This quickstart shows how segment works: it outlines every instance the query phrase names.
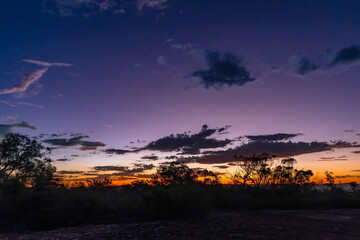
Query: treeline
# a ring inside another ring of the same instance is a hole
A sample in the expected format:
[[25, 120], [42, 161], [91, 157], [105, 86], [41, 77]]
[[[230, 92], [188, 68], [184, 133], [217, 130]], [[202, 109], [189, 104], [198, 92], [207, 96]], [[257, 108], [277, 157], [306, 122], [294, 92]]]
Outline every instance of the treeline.
[[80, 182], [74, 187], [66, 188], [56, 176], [56, 169], [51, 165], [51, 161], [47, 158], [48, 150], [35, 140], [16, 134], [10, 134], [2, 142], [0, 146], [0, 229], [9, 231], [32, 230], [43, 230], [85, 224], [110, 224], [114, 223], [186, 218], [199, 218], [214, 210], [265, 209], [322, 209], [345, 208], [360, 208], [360, 191], [355, 183], [351, 191], [346, 191], [334, 185], [334, 179], [331, 173], [327, 172], [328, 188], [319, 189], [311, 180], [312, 172], [308, 170], [299, 170], [295, 168], [296, 161], [292, 159], [285, 159], [276, 164], [273, 157], [265, 154], [248, 157], [236, 157], [237, 170], [231, 177], [235, 185], [221, 185], [221, 175], [208, 170], [191, 169], [183, 163], [173, 162], [159, 166], [153, 178], [149, 180], [137, 180], [130, 185], [119, 187], [111, 187], [111, 181], [107, 179], [98, 180], [94, 179], [87, 182]]

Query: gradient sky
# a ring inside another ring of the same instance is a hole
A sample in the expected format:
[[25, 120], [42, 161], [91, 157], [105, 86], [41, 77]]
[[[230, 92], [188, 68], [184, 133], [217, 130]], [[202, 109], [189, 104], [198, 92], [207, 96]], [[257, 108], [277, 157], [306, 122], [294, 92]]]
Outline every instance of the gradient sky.
[[[281, 157], [296, 157], [299, 167], [309, 168], [319, 175], [326, 170], [333, 171], [339, 179], [360, 180], [360, 147], [357, 142], [360, 137], [360, 41], [360, 1], [230, 1], [200, 0], [189, 1], [173, 0], [13, 0], [0, 2], [0, 138], [12, 131], [39, 137], [47, 146], [54, 147], [52, 158], [59, 171], [81, 171], [68, 176], [79, 177], [85, 172], [90, 176], [100, 177], [104, 174], [112, 174], [120, 179], [146, 173], [171, 155], [186, 161], [197, 162], [193, 166], [225, 171], [233, 153], [246, 154], [261, 152], [265, 149]], [[168, 137], [172, 134], [189, 132], [185, 135]], [[319, 146], [310, 145], [315, 140]], [[222, 160], [214, 160], [213, 155]], [[119, 168], [100, 168], [114, 166]]]

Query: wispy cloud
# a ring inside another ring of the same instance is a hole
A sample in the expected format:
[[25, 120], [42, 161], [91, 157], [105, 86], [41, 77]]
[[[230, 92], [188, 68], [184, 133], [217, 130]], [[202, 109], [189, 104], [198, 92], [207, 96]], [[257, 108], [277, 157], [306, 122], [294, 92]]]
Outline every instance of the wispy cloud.
[[167, 8], [166, 4], [168, 0], [135, 0], [127, 1], [105, 0], [43, 0], [44, 13], [53, 14], [59, 15], [65, 17], [70, 17], [80, 15], [87, 17], [101, 13], [105, 12], [109, 12], [114, 14], [125, 13], [127, 8], [132, 7], [136, 7], [139, 12], [146, 9], [153, 9], [158, 10]]
[[11, 124], [0, 124], [0, 137], [4, 137], [5, 136], [9, 133], [13, 132], [13, 129], [16, 128], [25, 128], [34, 130], [38, 130], [36, 129], [38, 128], [24, 121], [20, 121], [22, 122]]
[[24, 102], [14, 102], [4, 101], [0, 101], [0, 103], [5, 104], [12, 107], [17, 107], [19, 105], [28, 106], [37, 108], [41, 109], [45, 108], [43, 106], [30, 103]]
[[38, 70], [36, 71], [25, 75], [20, 83], [21, 84], [16, 85], [13, 87], [9, 89], [5, 89], [1, 91], [0, 90], [0, 94], [9, 94], [18, 92], [22, 92], [26, 91], [31, 84], [39, 80], [43, 75], [43, 74], [47, 72], [48, 68], [43, 68], [45, 69]]
[[162, 9], [166, 7], [165, 5], [167, 2], [167, 0], [138, 0], [137, 3], [137, 7], [139, 11], [143, 10], [144, 7], [151, 8]]
[[49, 68], [47, 67], [57, 66], [64, 67], [68, 67], [72, 66], [72, 64], [66, 63], [53, 63], [42, 61], [27, 59], [23, 59], [22, 61], [29, 63], [35, 64], [41, 66], [45, 67]]

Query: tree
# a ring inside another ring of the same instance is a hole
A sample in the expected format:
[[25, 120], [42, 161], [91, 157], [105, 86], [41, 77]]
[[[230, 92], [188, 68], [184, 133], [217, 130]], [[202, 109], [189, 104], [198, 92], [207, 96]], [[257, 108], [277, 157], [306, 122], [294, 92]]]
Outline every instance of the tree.
[[154, 185], [163, 185], [184, 184], [191, 184], [196, 182], [197, 178], [197, 176], [192, 169], [191, 169], [186, 165], [182, 163], [178, 162], [174, 161], [176, 162], [172, 162], [169, 164], [164, 164], [159, 167], [155, 176], [154, 177], [153, 181], [152, 181]]
[[12, 181], [16, 180], [23, 184], [23, 185], [38, 188], [44, 188], [56, 183], [55, 175], [56, 169], [51, 163], [51, 159], [47, 157], [50, 153], [50, 150], [37, 141], [21, 134], [10, 133], [0, 142], [0, 184], [4, 184], [11, 180]]
[[237, 183], [241, 182], [244, 186], [249, 181], [254, 184], [258, 185], [263, 184], [268, 184], [270, 180], [272, 171], [271, 168], [274, 156], [264, 153], [258, 155], [254, 155], [249, 157], [239, 156], [235, 156], [236, 161], [238, 166], [236, 173], [232, 176], [233, 182]]

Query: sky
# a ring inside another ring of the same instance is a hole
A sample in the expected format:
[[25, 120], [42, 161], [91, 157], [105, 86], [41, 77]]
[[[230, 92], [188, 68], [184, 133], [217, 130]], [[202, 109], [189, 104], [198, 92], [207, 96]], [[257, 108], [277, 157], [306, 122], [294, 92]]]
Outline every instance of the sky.
[[45, 145], [52, 148], [52, 158], [59, 172], [70, 179], [80, 179], [110, 177], [121, 182], [149, 176], [161, 162], [178, 160], [198, 168], [206, 168], [224, 173], [233, 171], [234, 155], [251, 155], [266, 152], [279, 158], [296, 157], [298, 168], [312, 169], [317, 177], [329, 169], [341, 181], [360, 180], [360, 107], [360, 30], [359, 1], [306, 1], [195, 0], [191, 1], [169, 0], [0, 0], [0, 138], [13, 131], [35, 137]]

